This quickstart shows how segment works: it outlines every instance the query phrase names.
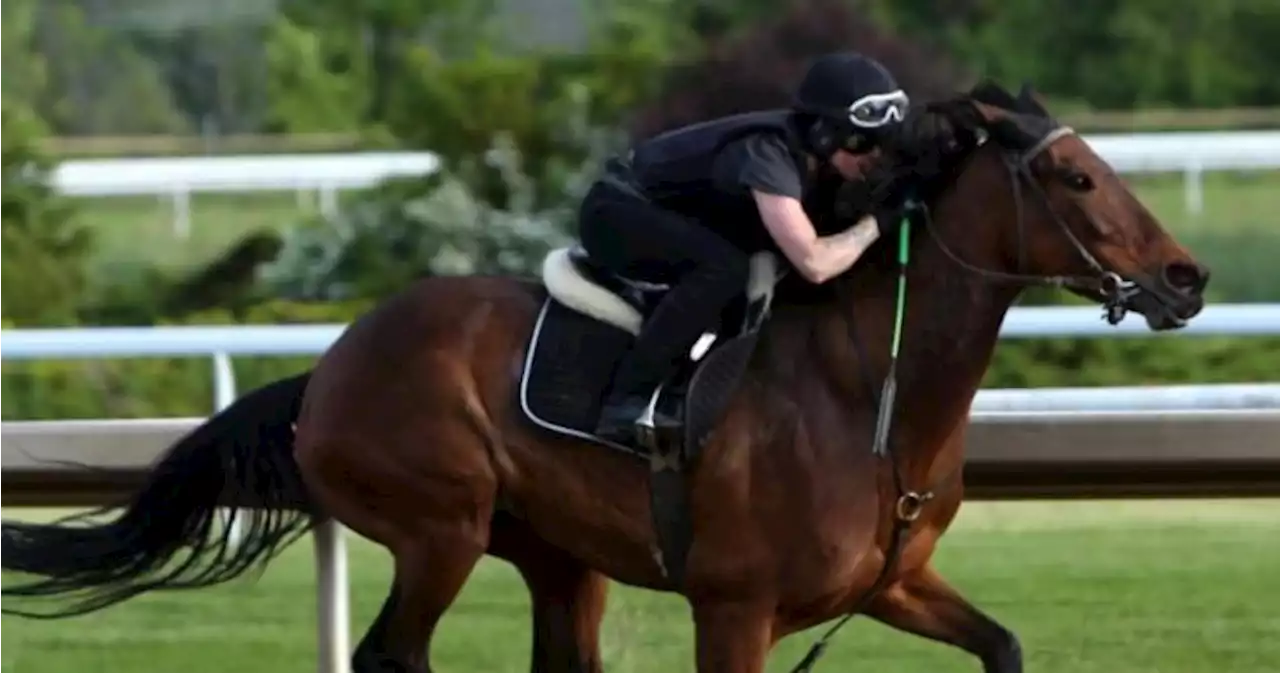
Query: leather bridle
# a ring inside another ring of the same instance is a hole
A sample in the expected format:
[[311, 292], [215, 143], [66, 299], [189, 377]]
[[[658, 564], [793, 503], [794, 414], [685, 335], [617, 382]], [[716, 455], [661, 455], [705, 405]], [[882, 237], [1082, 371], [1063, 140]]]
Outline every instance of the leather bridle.
[[[1084, 245], [1053, 206], [1047, 193], [1031, 173], [1031, 163], [1059, 139], [1076, 134], [1070, 126], [1058, 126], [1049, 132], [1030, 148], [1020, 153], [1001, 150], [1002, 163], [1010, 173], [1018, 241], [1018, 259], [1015, 273], [980, 268], [966, 261], [954, 253], [937, 232], [927, 206], [918, 203], [914, 206], [922, 212], [926, 230], [946, 256], [958, 265], [975, 274], [994, 281], [998, 281], [1065, 288], [1101, 298], [1108, 323], [1117, 324], [1133, 306], [1133, 300], [1145, 291], [1136, 283], [1125, 279], [1117, 272], [1106, 269]], [[1054, 223], [1093, 272], [1095, 275], [1067, 275], [1047, 276], [1023, 273], [1026, 262], [1024, 204], [1021, 187], [1022, 182], [1026, 184], [1036, 196]]]

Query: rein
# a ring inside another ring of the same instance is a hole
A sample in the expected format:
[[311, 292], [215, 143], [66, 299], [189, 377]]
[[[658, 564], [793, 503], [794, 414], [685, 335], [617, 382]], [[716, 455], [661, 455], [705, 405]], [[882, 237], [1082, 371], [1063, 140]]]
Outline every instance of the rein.
[[[826, 650], [830, 641], [843, 626], [855, 616], [866, 609], [872, 600], [885, 588], [902, 552], [907, 531], [923, 510], [924, 504], [936, 497], [933, 490], [922, 493], [906, 490], [900, 464], [890, 452], [888, 439], [897, 387], [896, 372], [905, 315], [906, 291], [906, 272], [909, 260], [910, 218], [903, 216], [899, 234], [897, 293], [893, 334], [890, 352], [890, 365], [880, 394], [872, 449], [874, 455], [888, 458], [896, 500], [890, 546], [881, 569], [872, 585], [846, 613], [819, 638], [796, 666], [792, 669], [792, 673], [809, 673]], [[859, 356], [866, 362], [860, 343], [855, 334], [851, 323], [847, 323]], [[875, 385], [867, 378], [868, 387], [875, 399]]]
[[[1012, 158], [1002, 151], [1002, 160], [1011, 177], [1018, 237], [1018, 273], [1009, 273], [976, 267], [954, 254], [937, 233], [927, 206], [917, 203], [915, 208], [922, 212], [926, 231], [953, 262], [976, 275], [996, 281], [1037, 284], [1097, 292], [1104, 295], [1108, 321], [1115, 325], [1124, 316], [1129, 300], [1140, 291], [1113, 272], [1106, 270], [1071, 231], [1065, 221], [1053, 208], [1048, 196], [1029, 171], [1031, 162], [1056, 141], [1075, 132], [1071, 127], [1063, 126], [1052, 131], [1021, 155]], [[880, 592], [886, 588], [901, 556], [909, 530], [929, 501], [963, 471], [959, 470], [922, 493], [905, 487], [901, 464], [890, 450], [889, 436], [897, 389], [896, 372], [905, 315], [906, 280], [909, 252], [911, 217], [903, 215], [899, 238], [897, 291], [894, 326], [890, 352], [890, 365], [880, 392], [872, 450], [874, 455], [886, 458], [889, 464], [895, 496], [894, 519], [885, 560], [874, 582], [839, 620], [825, 631], [793, 669], [791, 673], [810, 673], [838, 631], [855, 616], [864, 611]], [[1023, 222], [1023, 203], [1020, 187], [1022, 182], [1027, 183], [1038, 196], [1054, 222], [1089, 266], [1097, 273], [1097, 277], [1069, 276], [1040, 276], [1020, 273], [1025, 265], [1025, 242]], [[867, 361], [852, 324], [848, 322], [848, 328], [860, 360]], [[867, 386], [876, 400], [874, 383], [868, 378]]]

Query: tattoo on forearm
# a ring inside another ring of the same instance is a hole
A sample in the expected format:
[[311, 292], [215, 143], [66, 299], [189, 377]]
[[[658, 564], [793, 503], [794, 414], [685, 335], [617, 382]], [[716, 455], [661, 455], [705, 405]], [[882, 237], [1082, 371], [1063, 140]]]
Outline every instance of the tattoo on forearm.
[[873, 243], [879, 237], [879, 229], [875, 220], [872, 216], [868, 215], [862, 218], [859, 222], [841, 234], [848, 242], [857, 246], [859, 251], [863, 251]]

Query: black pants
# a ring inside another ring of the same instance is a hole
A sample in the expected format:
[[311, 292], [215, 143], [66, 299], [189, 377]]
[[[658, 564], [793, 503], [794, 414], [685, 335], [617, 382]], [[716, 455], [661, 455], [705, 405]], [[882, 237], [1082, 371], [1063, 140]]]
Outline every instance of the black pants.
[[583, 247], [597, 263], [628, 278], [672, 285], [670, 290], [645, 324], [635, 346], [618, 366], [607, 404], [630, 395], [648, 396], [669, 376], [703, 333], [714, 328], [727, 305], [745, 289], [749, 273], [749, 255], [695, 221], [664, 209], [627, 190], [606, 181], [597, 183], [587, 194], [580, 208], [580, 236]]

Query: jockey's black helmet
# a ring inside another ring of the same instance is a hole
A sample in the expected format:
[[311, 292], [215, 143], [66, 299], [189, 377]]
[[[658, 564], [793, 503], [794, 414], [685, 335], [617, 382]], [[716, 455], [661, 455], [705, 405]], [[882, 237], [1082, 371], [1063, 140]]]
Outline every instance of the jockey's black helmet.
[[792, 109], [812, 121], [806, 130], [809, 149], [823, 159], [842, 147], [855, 152], [867, 151], [874, 146], [878, 135], [886, 129], [903, 121], [909, 106], [909, 98], [886, 67], [874, 59], [855, 52], [840, 52], [822, 56], [812, 62], [793, 96]]

